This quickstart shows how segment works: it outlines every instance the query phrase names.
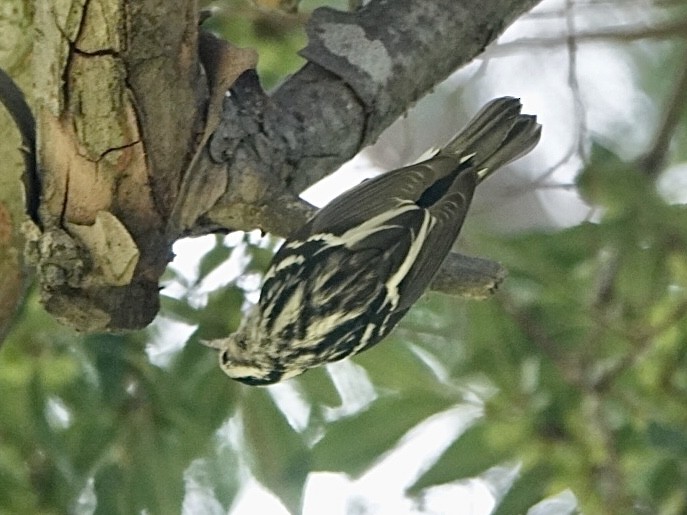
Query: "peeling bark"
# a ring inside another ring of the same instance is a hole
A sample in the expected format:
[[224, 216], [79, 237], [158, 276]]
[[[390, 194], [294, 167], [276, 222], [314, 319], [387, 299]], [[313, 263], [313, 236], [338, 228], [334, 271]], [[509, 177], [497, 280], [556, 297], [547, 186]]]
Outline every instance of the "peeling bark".
[[38, 158], [43, 181], [40, 216], [44, 229], [30, 245], [29, 254], [37, 266], [43, 304], [55, 317], [82, 331], [135, 329], [147, 325], [159, 310], [158, 281], [171, 257], [171, 240], [166, 233], [166, 223], [174, 203], [183, 171], [193, 153], [205, 113], [206, 92], [197, 57], [197, 9], [194, 2], [187, 2], [174, 12], [177, 19], [170, 23], [167, 1], [157, 0], [118, 2], [107, 0], [86, 0], [80, 3], [68, 1], [38, 3], [35, 23], [39, 29], [34, 58], [37, 95], [36, 115], [40, 140]]

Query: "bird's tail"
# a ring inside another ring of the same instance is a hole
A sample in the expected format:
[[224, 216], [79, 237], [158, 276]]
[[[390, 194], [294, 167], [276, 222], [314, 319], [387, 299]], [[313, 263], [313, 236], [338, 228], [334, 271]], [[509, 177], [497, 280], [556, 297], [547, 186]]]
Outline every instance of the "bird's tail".
[[502, 97], [494, 100], [485, 105], [472, 119], [463, 130], [444, 147], [440, 153], [464, 156], [473, 156], [472, 160], [478, 172], [479, 181], [483, 180], [500, 167], [524, 155], [534, 148], [540, 139], [541, 127], [536, 120], [536, 116], [521, 114], [521, 104], [519, 99], [511, 97]]

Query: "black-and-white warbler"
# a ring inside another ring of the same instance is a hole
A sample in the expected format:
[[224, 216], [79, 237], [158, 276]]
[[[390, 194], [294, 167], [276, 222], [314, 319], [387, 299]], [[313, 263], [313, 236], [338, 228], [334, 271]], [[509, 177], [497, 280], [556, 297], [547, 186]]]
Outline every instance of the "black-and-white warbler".
[[369, 348], [384, 338], [425, 291], [457, 238], [477, 185], [498, 168], [530, 151], [539, 141], [541, 129], [535, 116], [520, 114], [521, 104], [517, 98], [503, 97], [488, 103], [454, 139], [428, 159], [366, 181], [337, 197], [287, 240], [278, 251], [264, 277], [259, 302], [245, 318], [238, 331], [226, 338], [205, 343], [219, 350], [221, 368], [232, 378], [251, 385], [266, 385], [296, 376], [310, 368], [347, 357]]

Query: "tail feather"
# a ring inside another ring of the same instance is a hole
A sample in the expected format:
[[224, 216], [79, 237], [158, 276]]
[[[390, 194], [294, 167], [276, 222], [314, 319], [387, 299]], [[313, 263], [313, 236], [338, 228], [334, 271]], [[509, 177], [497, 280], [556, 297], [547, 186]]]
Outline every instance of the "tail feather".
[[472, 161], [478, 172], [479, 181], [483, 180], [492, 172], [527, 153], [535, 147], [541, 137], [541, 127], [537, 122], [535, 116], [521, 114], [521, 105], [520, 100], [512, 97], [501, 97], [490, 102], [481, 109], [458, 135], [454, 138], [441, 150], [440, 154], [446, 154], [462, 156], [473, 156]]

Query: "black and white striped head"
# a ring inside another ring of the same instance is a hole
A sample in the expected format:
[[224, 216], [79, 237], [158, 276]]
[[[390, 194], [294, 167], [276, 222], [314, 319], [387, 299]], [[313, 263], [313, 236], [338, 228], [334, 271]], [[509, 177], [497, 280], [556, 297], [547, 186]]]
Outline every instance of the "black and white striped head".
[[299, 375], [307, 369], [303, 368], [291, 368], [287, 370], [276, 360], [266, 352], [262, 352], [263, 346], [253, 344], [243, 331], [239, 330], [225, 339], [210, 341], [205, 344], [218, 350], [220, 368], [231, 378], [248, 385], [257, 386], [264, 386], [276, 383], [290, 378]]

